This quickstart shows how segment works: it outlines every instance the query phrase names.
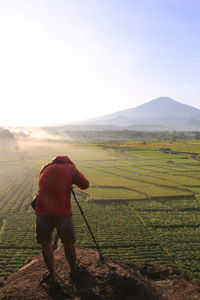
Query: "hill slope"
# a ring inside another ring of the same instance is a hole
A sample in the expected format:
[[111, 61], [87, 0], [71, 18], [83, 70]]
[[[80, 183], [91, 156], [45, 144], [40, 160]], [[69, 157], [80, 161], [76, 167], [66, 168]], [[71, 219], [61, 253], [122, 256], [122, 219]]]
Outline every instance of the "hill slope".
[[[161, 300], [180, 300], [184, 299], [189, 300], [200, 299], [200, 287], [190, 282], [174, 268], [157, 265], [141, 263], [134, 263], [130, 264], [126, 263], [116, 262], [108, 258], [105, 259], [105, 263], [100, 263], [96, 252], [92, 250], [77, 248], [77, 254], [78, 258], [84, 266], [88, 273], [74, 282], [73, 285], [74, 291], [68, 297], [53, 290], [48, 291], [39, 285], [43, 273], [46, 270], [41, 255], [37, 256], [27, 265], [1, 282], [0, 286], [0, 300], [15, 300], [19, 299], [28, 300], [38, 300], [47, 299], [62, 300], [66, 299], [87, 300]], [[57, 274], [65, 281], [69, 278], [69, 271], [68, 267], [65, 263], [64, 255], [62, 250], [55, 251], [56, 270]]]
[[8, 129], [4, 129], [0, 128], [0, 152], [12, 152], [17, 150], [18, 148], [17, 142], [14, 136]]

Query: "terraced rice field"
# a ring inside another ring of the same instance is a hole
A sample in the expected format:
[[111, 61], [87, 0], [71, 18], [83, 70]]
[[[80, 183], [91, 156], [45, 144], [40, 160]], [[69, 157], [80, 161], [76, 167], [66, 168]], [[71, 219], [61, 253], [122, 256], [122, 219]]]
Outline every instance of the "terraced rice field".
[[[40, 143], [21, 148], [20, 153], [0, 154], [1, 169], [0, 174], [0, 276], [4, 276], [17, 269], [40, 250], [34, 239], [34, 213], [30, 206], [31, 199], [37, 189], [37, 183], [39, 171], [43, 165], [57, 155], [69, 155], [79, 168], [88, 178], [91, 184], [90, 189], [83, 191], [76, 191], [88, 220], [104, 254], [109, 255], [120, 260], [133, 261], [157, 262], [176, 266], [195, 280], [200, 280], [200, 270], [199, 266], [200, 248], [200, 161], [191, 159], [190, 154], [165, 154], [157, 152], [157, 148], [166, 147], [181, 151], [198, 152], [200, 144], [195, 141], [184, 141], [171, 144], [154, 142], [150, 142], [145, 145], [139, 142], [131, 141], [117, 143], [107, 142], [105, 147], [91, 144], [77, 145], [64, 144], [59, 142], [50, 144]], [[78, 246], [95, 248], [81, 215], [76, 205], [72, 199]]]

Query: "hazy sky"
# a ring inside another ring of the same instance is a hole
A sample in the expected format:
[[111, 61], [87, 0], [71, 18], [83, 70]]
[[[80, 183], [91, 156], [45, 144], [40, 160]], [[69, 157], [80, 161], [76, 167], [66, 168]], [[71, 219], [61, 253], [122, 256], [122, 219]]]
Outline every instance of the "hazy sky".
[[139, 105], [160, 96], [168, 96], [180, 102], [200, 108], [200, 0], [63, 0], [0, 0], [0, 126], [26, 126], [55, 124], [98, 116]]

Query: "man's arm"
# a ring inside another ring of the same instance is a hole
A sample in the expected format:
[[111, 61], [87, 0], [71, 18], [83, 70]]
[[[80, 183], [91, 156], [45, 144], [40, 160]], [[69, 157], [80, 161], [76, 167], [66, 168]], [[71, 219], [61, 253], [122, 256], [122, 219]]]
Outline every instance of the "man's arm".
[[77, 169], [75, 167], [74, 172], [75, 170], [74, 175], [72, 180], [72, 184], [74, 184], [78, 186], [79, 188], [83, 189], [87, 189], [89, 186], [89, 182], [85, 176]]

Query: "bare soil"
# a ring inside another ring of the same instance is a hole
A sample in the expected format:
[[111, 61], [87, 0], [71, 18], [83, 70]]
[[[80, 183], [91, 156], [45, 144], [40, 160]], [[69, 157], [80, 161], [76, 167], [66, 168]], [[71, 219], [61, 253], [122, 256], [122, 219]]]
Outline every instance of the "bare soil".
[[18, 271], [3, 279], [0, 283], [0, 300], [45, 300], [49, 299], [56, 300], [64, 300], [68, 299], [83, 300], [184, 300], [195, 300], [200, 299], [200, 286], [190, 281], [175, 268], [164, 266], [157, 264], [135, 263], [130, 263], [118, 262], [106, 257], [104, 262], [100, 261], [98, 255], [95, 251], [83, 248], [77, 248], [77, 254], [78, 260], [83, 266], [86, 272], [76, 280], [70, 281], [69, 274], [69, 268], [67, 264], [62, 250], [55, 251], [55, 261], [56, 271], [61, 280], [69, 286], [69, 293], [64, 293], [53, 288], [47, 289], [39, 284], [46, 269], [42, 257], [39, 255], [33, 258], [30, 262]]

